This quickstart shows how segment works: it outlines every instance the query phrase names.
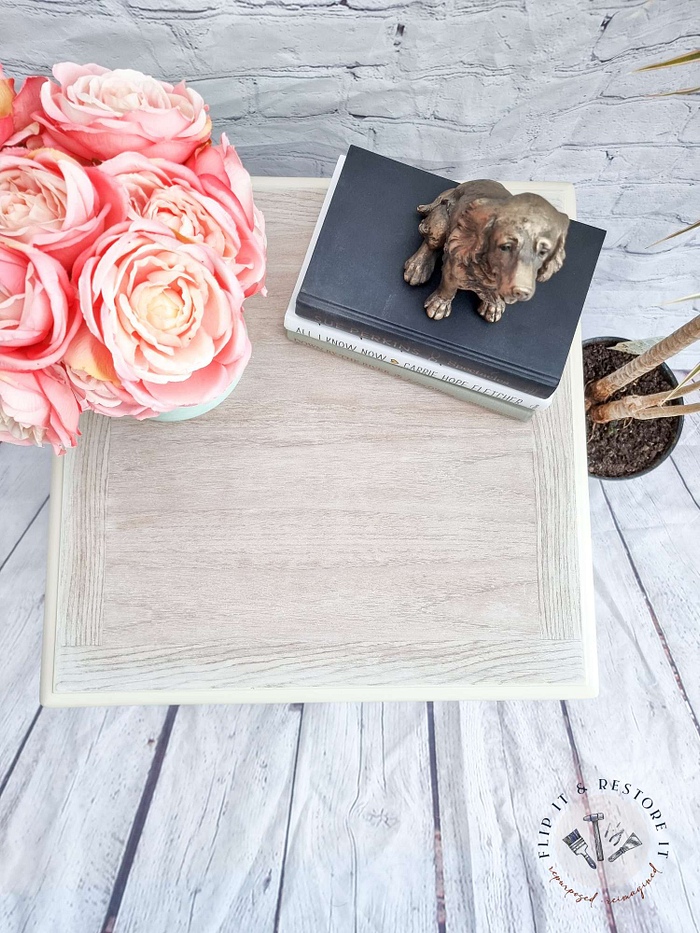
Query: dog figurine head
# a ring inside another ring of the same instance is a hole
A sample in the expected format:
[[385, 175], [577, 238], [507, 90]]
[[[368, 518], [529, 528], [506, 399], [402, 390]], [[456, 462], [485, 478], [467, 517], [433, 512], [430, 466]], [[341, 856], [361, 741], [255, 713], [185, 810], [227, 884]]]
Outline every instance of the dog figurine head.
[[446, 252], [466, 267], [470, 278], [488, 292], [493, 292], [507, 304], [529, 300], [534, 295], [537, 282], [545, 282], [562, 267], [565, 257], [565, 244], [570, 218], [557, 210], [545, 199], [531, 192], [503, 198], [482, 197], [462, 205], [454, 219], [454, 225], [447, 239]]

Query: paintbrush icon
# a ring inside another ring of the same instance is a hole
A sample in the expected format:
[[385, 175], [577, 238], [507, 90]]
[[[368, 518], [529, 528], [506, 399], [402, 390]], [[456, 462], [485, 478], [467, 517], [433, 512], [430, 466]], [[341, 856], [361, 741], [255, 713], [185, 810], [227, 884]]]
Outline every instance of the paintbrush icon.
[[588, 844], [581, 836], [578, 830], [576, 828], [563, 839], [564, 843], [568, 846], [575, 855], [582, 855], [592, 869], [596, 869], [596, 863], [588, 853]]

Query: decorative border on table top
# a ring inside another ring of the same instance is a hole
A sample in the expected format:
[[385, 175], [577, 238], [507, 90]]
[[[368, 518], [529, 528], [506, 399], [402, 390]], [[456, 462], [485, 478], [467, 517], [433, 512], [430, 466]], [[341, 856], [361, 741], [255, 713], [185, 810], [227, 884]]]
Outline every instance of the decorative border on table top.
[[[580, 428], [574, 432], [575, 444], [576, 499], [579, 516], [578, 523], [581, 590], [581, 638], [584, 676], [582, 682], [567, 684], [529, 684], [456, 686], [356, 687], [299, 687], [264, 689], [248, 688], [193, 689], [181, 690], [164, 689], [102, 692], [58, 692], [54, 690], [55, 674], [60, 539], [63, 498], [64, 457], [54, 457], [52, 463], [49, 510], [49, 534], [39, 702], [46, 707], [81, 707], [94, 706], [317, 702], [507, 700], [555, 700], [591, 698], [597, 696], [599, 687], [593, 597], [592, 555], [586, 462], [585, 429], [581, 431], [582, 413], [574, 414]], [[270, 177], [253, 177], [254, 188], [258, 190], [281, 190], [328, 187], [329, 179]], [[582, 380], [581, 354], [573, 352], [570, 356], [572, 390], [576, 380]], [[580, 324], [574, 339], [574, 349], [581, 339]], [[523, 182], [515, 182], [512, 187], [521, 187]], [[572, 391], [572, 403], [578, 401]]]

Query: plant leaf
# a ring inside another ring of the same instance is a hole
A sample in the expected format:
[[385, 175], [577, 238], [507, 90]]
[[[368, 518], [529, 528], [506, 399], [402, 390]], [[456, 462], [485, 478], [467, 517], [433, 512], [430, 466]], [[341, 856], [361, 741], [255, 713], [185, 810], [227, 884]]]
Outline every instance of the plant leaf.
[[700, 86], [697, 87], [685, 88], [677, 90], [645, 95], [647, 97], [651, 97], [655, 98], [660, 97], [678, 95], [691, 95], [700, 91]]
[[700, 49], [662, 62], [660, 62], [645, 66], [636, 70], [636, 72], [642, 72], [680, 65], [700, 60]]
[[652, 337], [643, 339], [621, 342], [610, 347], [611, 349], [638, 356], [650, 349], [663, 339], [662, 337]]
[[700, 220], [690, 225], [667, 236], [652, 244], [648, 248], [655, 246], [665, 241], [683, 234], [692, 230], [696, 228], [700, 227]]
[[662, 303], [661, 307], [690, 300], [700, 299], [700, 293], [685, 296], [666, 302]]
[[661, 404], [664, 404], [678, 395], [683, 387], [689, 383], [696, 375], [700, 374], [700, 363], [698, 363], [686, 376], [679, 384], [676, 388], [675, 388], [666, 396]]

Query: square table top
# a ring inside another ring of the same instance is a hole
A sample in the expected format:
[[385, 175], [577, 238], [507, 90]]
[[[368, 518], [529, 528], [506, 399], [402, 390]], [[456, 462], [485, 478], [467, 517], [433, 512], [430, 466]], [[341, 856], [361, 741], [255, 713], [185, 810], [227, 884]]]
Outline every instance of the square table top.
[[283, 319], [328, 183], [319, 179], [255, 179], [256, 201], [265, 213], [269, 243], [268, 297], [257, 296], [245, 305], [254, 355], [233, 395], [216, 409], [192, 421], [164, 423], [83, 415], [79, 447], [54, 460], [41, 693], [43, 705], [439, 699], [570, 698], [596, 695], [597, 686], [580, 341], [576, 340], [552, 406], [523, 423], [291, 341], [284, 334]]

